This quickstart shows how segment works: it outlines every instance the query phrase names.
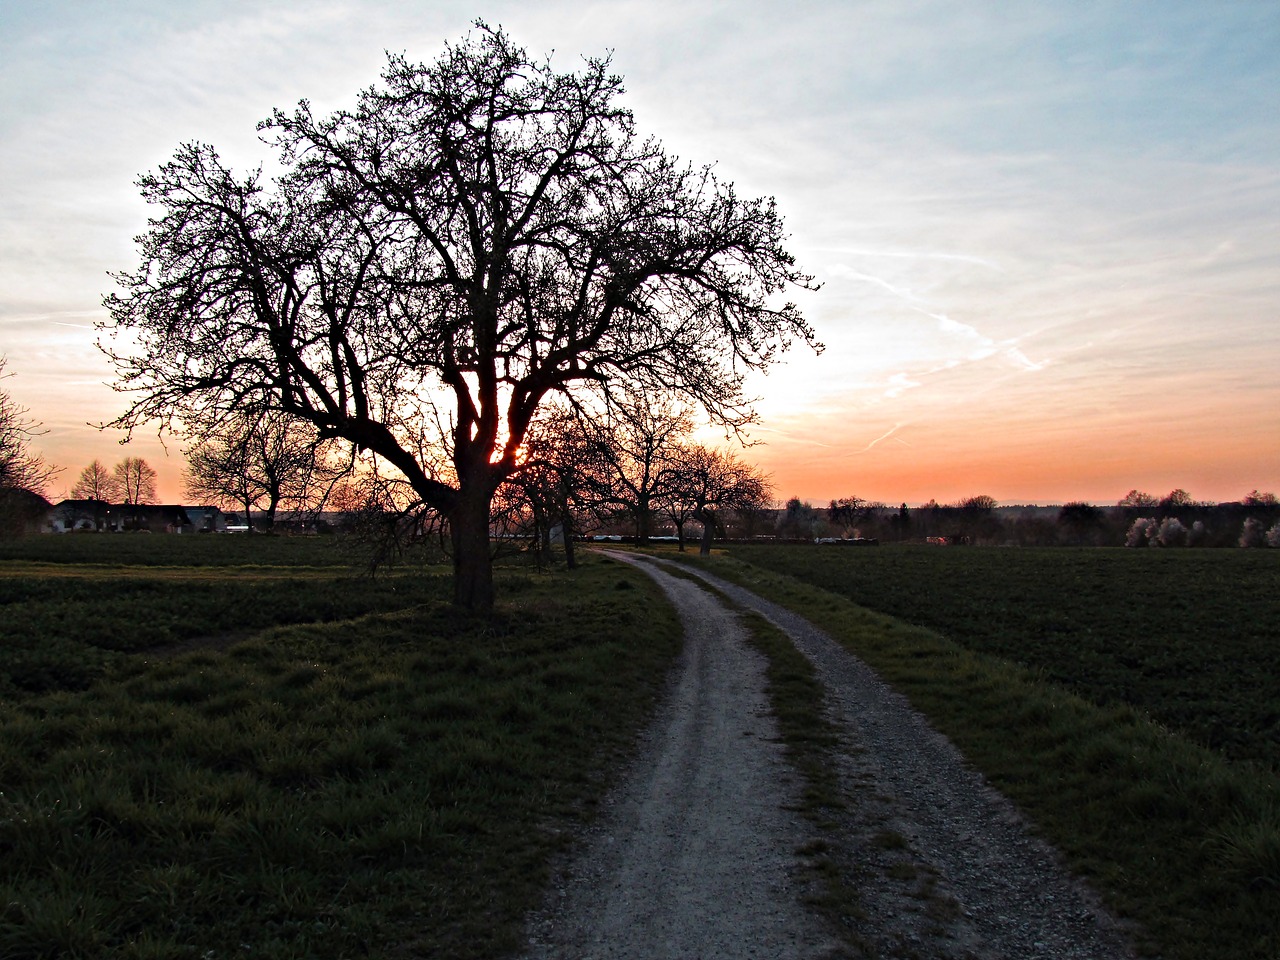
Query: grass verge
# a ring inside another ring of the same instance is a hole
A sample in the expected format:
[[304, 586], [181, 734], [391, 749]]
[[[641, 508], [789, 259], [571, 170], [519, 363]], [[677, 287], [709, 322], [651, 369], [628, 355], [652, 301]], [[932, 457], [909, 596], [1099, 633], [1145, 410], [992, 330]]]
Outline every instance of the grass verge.
[[1173, 960], [1272, 960], [1280, 954], [1280, 783], [1270, 771], [1228, 762], [1219, 755], [1168, 732], [1131, 708], [1097, 706], [1008, 661], [968, 651], [941, 635], [868, 610], [830, 592], [721, 556], [704, 561], [708, 568], [808, 617], [872, 666], [943, 731], [988, 778], [1016, 802], [1118, 912], [1137, 921], [1143, 930], [1140, 948]]
[[630, 747], [634, 731], [650, 710], [681, 640], [678, 623], [646, 577], [619, 564], [590, 558], [573, 574], [500, 573], [500, 603], [492, 622], [462, 618], [446, 602], [448, 580], [440, 577], [435, 596], [393, 612], [268, 629], [222, 652], [198, 651], [161, 659], [122, 655], [85, 689], [25, 696], [9, 703], [0, 725], [0, 954], [6, 958], [311, 957], [494, 957], [519, 946], [524, 914], [540, 897], [548, 857], [560, 846], [563, 823], [589, 814], [612, 762]]

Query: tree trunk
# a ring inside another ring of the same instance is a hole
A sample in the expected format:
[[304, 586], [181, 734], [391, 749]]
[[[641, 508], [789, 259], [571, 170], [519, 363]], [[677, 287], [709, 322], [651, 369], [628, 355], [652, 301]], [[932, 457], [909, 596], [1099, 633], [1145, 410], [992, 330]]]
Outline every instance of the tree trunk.
[[576, 568], [576, 560], [574, 542], [574, 531], [570, 509], [566, 501], [561, 505], [561, 529], [567, 569], [572, 570]]
[[551, 556], [549, 519], [544, 510], [539, 506], [537, 498], [533, 497], [531, 504], [533, 519], [533, 527], [532, 546], [535, 556], [537, 567], [540, 571], [550, 561]]
[[637, 499], [636, 514], [636, 545], [648, 545], [650, 537], [650, 520], [651, 516], [650, 501], [647, 496], [642, 496]]
[[490, 500], [478, 490], [463, 491], [459, 496], [456, 507], [449, 519], [454, 569], [454, 603], [471, 613], [486, 615], [492, 611], [494, 598], [492, 565], [489, 537], [489, 522]]
[[711, 552], [711, 547], [715, 526], [715, 516], [706, 511], [700, 511], [699, 519], [703, 526], [700, 543], [700, 548], [699, 552], [701, 556], [709, 556]]
[[549, 566], [552, 560], [552, 541], [550, 521], [550, 517], [545, 517], [539, 529], [539, 550], [538, 567]]

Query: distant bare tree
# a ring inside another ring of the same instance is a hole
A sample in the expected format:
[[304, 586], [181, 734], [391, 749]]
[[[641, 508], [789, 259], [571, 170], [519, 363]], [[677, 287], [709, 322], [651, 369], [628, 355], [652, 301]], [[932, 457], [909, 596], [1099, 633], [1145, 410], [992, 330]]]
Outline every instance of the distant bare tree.
[[345, 465], [332, 462], [312, 423], [277, 412], [244, 412], [223, 420], [187, 452], [188, 465], [183, 483], [188, 496], [224, 505], [231, 502], [245, 511], [246, 522], [252, 531], [251, 513], [256, 509], [263, 515], [265, 528], [272, 529], [280, 506], [296, 509], [322, 505], [334, 483], [345, 470]]
[[113, 467], [112, 479], [116, 494], [124, 504], [136, 506], [155, 503], [157, 494], [156, 482], [159, 474], [143, 459], [136, 457], [127, 457]]
[[650, 535], [652, 514], [666, 495], [681, 444], [693, 430], [692, 410], [668, 395], [646, 390], [633, 390], [606, 401], [602, 413], [594, 416], [584, 411], [580, 419], [593, 448], [590, 459], [595, 467], [585, 478], [596, 509], [624, 515], [632, 521], [638, 543], [646, 543]]
[[88, 499], [109, 502], [115, 501], [117, 494], [117, 486], [115, 477], [100, 460], [95, 459], [83, 469], [71, 491], [71, 497], [75, 499]]
[[962, 499], [954, 505], [954, 521], [958, 526], [961, 536], [974, 541], [980, 538], [991, 539], [999, 535], [1001, 530], [1001, 524], [994, 514], [998, 503], [994, 498], [988, 495], [976, 495]]
[[679, 476], [678, 465], [672, 467], [672, 482], [664, 485], [662, 496], [655, 502], [660, 515], [670, 521], [676, 530], [678, 548], [682, 553], [685, 548], [685, 526], [694, 519], [697, 506], [695, 500], [687, 498], [676, 481]]
[[1242, 502], [1246, 508], [1275, 508], [1280, 505], [1280, 500], [1275, 493], [1269, 492], [1263, 492], [1255, 488], [1246, 496]]
[[1127, 509], [1148, 509], [1156, 507], [1159, 503], [1159, 499], [1148, 493], [1132, 488], [1118, 503], [1119, 507]]
[[[22, 490], [41, 495], [57, 469], [47, 464], [30, 446], [32, 439], [44, 432], [38, 422], [28, 417], [28, 410], [14, 401], [6, 390], [0, 389], [0, 490]], [[4, 373], [7, 359], [0, 354], [0, 381], [10, 376]]]
[[524, 467], [507, 485], [519, 490], [530, 513], [540, 563], [550, 558], [552, 530], [556, 525], [560, 528], [567, 566], [571, 569], [577, 565], [573, 540], [578, 528], [577, 517], [588, 503], [596, 504], [599, 479], [608, 468], [608, 461], [592, 428], [575, 411], [564, 405], [553, 405], [531, 426], [526, 447]]
[[1065, 504], [1060, 508], [1056, 523], [1069, 539], [1077, 543], [1082, 543], [1099, 540], [1106, 518], [1104, 511], [1093, 505], [1083, 501], [1073, 501]]
[[1195, 505], [1195, 501], [1186, 490], [1179, 488], [1173, 490], [1160, 500], [1158, 506], [1163, 513], [1187, 508]]
[[784, 505], [777, 523], [777, 530], [780, 536], [792, 538], [809, 538], [815, 535], [815, 527], [819, 521], [819, 513], [811, 504], [793, 496]]
[[722, 512], [735, 509], [754, 509], [768, 504], [771, 494], [771, 484], [766, 476], [731, 453], [699, 445], [683, 448], [672, 471], [670, 497], [686, 506], [690, 514], [703, 528], [699, 554], [710, 555], [711, 542], [720, 523]]
[[827, 517], [830, 522], [841, 527], [844, 537], [848, 538], [852, 531], [871, 520], [885, 507], [882, 503], [870, 501], [854, 496], [850, 496], [830, 501], [827, 511]]

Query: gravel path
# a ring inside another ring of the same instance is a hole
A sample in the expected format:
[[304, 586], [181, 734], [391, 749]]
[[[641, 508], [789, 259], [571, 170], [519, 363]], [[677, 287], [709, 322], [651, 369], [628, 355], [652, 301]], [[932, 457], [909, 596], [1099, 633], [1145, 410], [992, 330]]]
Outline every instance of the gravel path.
[[1133, 957], [1122, 928], [1087, 889], [1063, 870], [1056, 852], [1034, 836], [1013, 806], [967, 766], [956, 749], [860, 661], [799, 616], [700, 570], [682, 567], [784, 630], [815, 666], [841, 739], [837, 763], [849, 808], [822, 831], [830, 855], [859, 898], [838, 945], [825, 921], [804, 910], [797, 852], [815, 830], [786, 808], [799, 787], [783, 760], [765, 698], [762, 658], [743, 643], [743, 629], [723, 603], [690, 582], [664, 574], [656, 561], [611, 554], [639, 565], [657, 581], [680, 611], [688, 642], [674, 684], [638, 755], [567, 875], [531, 926], [531, 958], [735, 957], [820, 958], [851, 956], [1001, 960], [1107, 960]]
[[804, 819], [786, 810], [798, 791], [798, 782], [784, 760], [765, 693], [764, 658], [746, 645], [744, 628], [722, 602], [693, 583], [645, 566], [679, 611], [686, 634], [686, 644], [664, 703], [641, 742], [639, 754], [590, 832], [566, 879], [553, 890], [545, 910], [531, 921], [529, 958], [770, 958], [785, 960], [832, 955], [822, 922], [801, 908], [802, 886], [796, 852], [811, 836]]

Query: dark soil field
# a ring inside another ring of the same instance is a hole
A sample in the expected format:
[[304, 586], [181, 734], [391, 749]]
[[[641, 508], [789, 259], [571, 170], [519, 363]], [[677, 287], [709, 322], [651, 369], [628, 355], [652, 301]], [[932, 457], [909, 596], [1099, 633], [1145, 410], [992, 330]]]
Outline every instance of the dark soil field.
[[1280, 770], [1280, 551], [1250, 550], [1002, 549], [911, 546], [860, 549], [808, 546], [734, 546], [731, 555], [748, 563], [796, 577], [887, 615], [933, 629], [967, 648], [1011, 660], [1102, 705], [1129, 704], [1160, 723], [1235, 760], [1253, 761]]

